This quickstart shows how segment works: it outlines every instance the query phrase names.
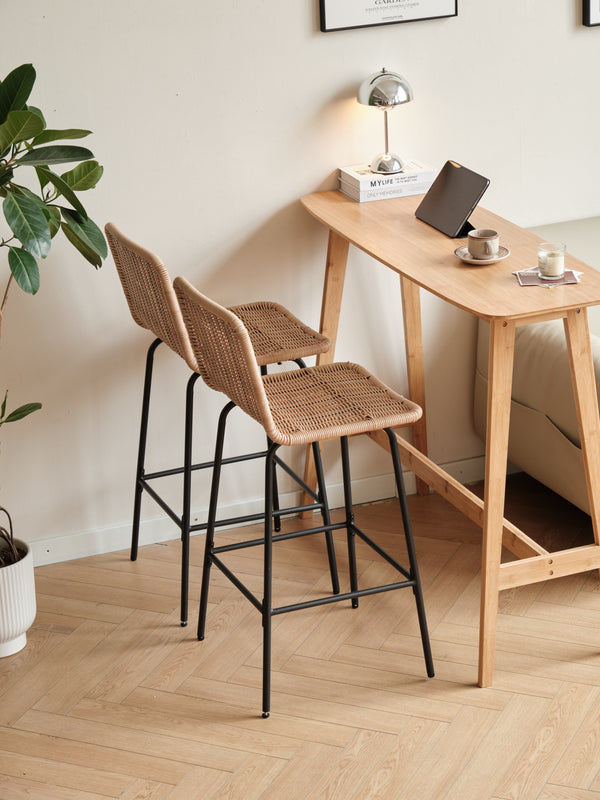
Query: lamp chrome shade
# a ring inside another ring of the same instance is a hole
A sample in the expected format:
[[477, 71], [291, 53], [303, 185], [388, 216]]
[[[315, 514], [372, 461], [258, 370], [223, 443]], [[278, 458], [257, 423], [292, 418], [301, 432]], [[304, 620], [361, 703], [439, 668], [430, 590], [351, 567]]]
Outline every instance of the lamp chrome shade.
[[403, 163], [399, 156], [389, 152], [387, 114], [388, 110], [398, 105], [409, 102], [413, 99], [412, 89], [407, 80], [397, 73], [389, 72], [385, 68], [380, 71], [369, 76], [359, 87], [357, 98], [361, 104], [380, 108], [384, 113], [385, 152], [375, 158], [369, 166], [372, 172], [392, 174], [403, 171], [404, 167]]
[[378, 72], [373, 74], [361, 83], [358, 92], [358, 100], [361, 104], [378, 107], [389, 108], [411, 101], [413, 97], [412, 89], [407, 80], [395, 72], [388, 72], [385, 68]]

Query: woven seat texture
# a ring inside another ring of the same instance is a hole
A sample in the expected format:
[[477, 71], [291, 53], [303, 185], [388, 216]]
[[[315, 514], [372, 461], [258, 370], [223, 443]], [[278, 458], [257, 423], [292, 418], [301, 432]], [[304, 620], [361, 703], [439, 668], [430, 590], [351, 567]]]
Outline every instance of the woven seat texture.
[[282, 445], [303, 444], [359, 434], [390, 427], [398, 427], [413, 424], [421, 417], [422, 411], [419, 406], [394, 392], [358, 364], [338, 362], [297, 371], [266, 376], [263, 380], [266, 395], [277, 434], [271, 432], [270, 437]]
[[248, 304], [234, 306], [229, 309], [242, 320], [248, 332], [259, 366], [268, 364], [297, 359], [326, 352], [330, 346], [330, 340], [303, 323], [281, 305], [271, 302], [258, 301]]
[[[132, 317], [138, 325], [151, 331], [183, 358], [193, 371], [198, 371], [198, 364], [190, 346], [188, 337], [168, 271], [159, 258], [124, 235], [112, 223], [108, 223], [105, 230]], [[303, 323], [281, 305], [266, 300], [231, 307], [231, 311], [242, 319], [248, 331], [259, 365], [267, 365], [289, 360], [294, 360], [328, 351], [330, 340]]]
[[348, 363], [338, 363], [261, 377], [249, 335], [240, 319], [230, 311], [197, 292], [185, 279], [176, 278], [174, 284], [195, 356], [202, 365], [201, 374], [208, 385], [226, 395], [237, 405], [262, 424], [271, 440], [282, 445], [305, 444], [393, 427], [414, 424], [423, 412], [419, 406], [395, 393], [360, 366]]

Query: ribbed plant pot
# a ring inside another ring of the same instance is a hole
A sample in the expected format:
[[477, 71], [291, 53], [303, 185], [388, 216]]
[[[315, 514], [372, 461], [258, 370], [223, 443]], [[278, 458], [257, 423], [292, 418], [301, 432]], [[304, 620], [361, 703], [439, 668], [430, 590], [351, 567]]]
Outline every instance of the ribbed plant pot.
[[36, 605], [33, 560], [29, 546], [21, 540], [14, 539], [14, 542], [18, 549], [26, 551], [26, 556], [14, 564], [0, 567], [0, 658], [9, 656], [22, 650], [26, 644], [26, 633], [31, 626], [36, 616]]

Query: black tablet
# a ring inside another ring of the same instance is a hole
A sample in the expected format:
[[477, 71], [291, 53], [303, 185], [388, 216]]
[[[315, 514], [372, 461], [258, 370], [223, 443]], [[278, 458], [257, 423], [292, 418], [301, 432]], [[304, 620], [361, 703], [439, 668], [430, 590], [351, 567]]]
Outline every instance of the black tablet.
[[472, 227], [468, 220], [490, 183], [488, 179], [449, 159], [442, 168], [415, 212], [416, 217], [452, 238], [464, 237]]

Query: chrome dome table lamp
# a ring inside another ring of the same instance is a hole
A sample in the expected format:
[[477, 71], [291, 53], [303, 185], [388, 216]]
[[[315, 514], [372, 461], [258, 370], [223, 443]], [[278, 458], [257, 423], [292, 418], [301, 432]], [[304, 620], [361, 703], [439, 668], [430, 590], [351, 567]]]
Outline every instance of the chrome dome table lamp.
[[395, 72], [389, 72], [384, 68], [379, 72], [370, 75], [359, 87], [357, 98], [359, 103], [381, 109], [384, 114], [385, 151], [374, 159], [370, 166], [371, 172], [390, 174], [402, 172], [404, 168], [403, 162], [399, 156], [389, 152], [388, 135], [388, 121], [387, 116], [388, 110], [404, 103], [409, 102], [413, 99], [413, 92], [405, 78]]

